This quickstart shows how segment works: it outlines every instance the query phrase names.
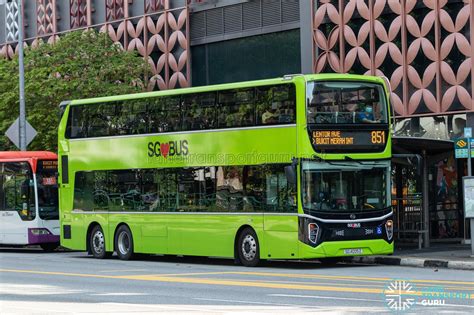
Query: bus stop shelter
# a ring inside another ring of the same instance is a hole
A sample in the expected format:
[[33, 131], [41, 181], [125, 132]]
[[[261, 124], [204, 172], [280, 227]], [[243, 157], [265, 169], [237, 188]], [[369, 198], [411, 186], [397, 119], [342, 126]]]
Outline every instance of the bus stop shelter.
[[[430, 184], [434, 179], [435, 174], [430, 173], [430, 168], [437, 163], [454, 155], [454, 146], [453, 141], [447, 140], [439, 140], [410, 137], [392, 137], [393, 151], [392, 165], [394, 165], [394, 171], [392, 181], [395, 187], [392, 191], [395, 196], [392, 205], [394, 208], [394, 217], [396, 232], [395, 236], [400, 239], [401, 237], [410, 238], [418, 242], [418, 248], [422, 247], [426, 248], [430, 246], [430, 216]], [[416, 178], [418, 188], [416, 193], [411, 193], [411, 187], [402, 184], [407, 181], [406, 177], [410, 175], [407, 171], [408, 167], [411, 170], [411, 176]], [[437, 206], [431, 203], [432, 208]]]

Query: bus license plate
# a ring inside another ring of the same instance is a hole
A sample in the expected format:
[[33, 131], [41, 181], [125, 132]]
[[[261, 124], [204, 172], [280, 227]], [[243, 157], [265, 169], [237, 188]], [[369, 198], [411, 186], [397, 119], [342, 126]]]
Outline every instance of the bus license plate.
[[344, 252], [344, 254], [349, 255], [353, 255], [362, 254], [362, 249], [345, 249]]

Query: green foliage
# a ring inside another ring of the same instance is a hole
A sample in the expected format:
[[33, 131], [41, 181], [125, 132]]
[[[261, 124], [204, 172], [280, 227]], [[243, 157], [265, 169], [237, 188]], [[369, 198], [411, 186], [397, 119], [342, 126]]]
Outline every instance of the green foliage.
[[[57, 127], [59, 120], [59, 105], [61, 101], [119, 94], [133, 93], [143, 91], [144, 87], [141, 79], [147, 70], [147, 63], [134, 52], [124, 51], [105, 34], [92, 31], [78, 31], [64, 35], [55, 45], [41, 44], [36, 49], [26, 49], [24, 62], [25, 68], [25, 91], [27, 120], [39, 133], [28, 147], [28, 150], [49, 150], [56, 151], [57, 145]], [[19, 97], [18, 58], [8, 60], [0, 59], [0, 150], [17, 150], [4, 134], [8, 128], [19, 115]]]

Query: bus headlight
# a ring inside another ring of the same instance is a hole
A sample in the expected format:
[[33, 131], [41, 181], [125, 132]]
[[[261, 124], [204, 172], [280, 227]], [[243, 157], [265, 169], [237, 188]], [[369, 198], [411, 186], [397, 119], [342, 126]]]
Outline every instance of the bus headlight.
[[308, 226], [308, 240], [314, 244], [318, 243], [317, 242], [319, 231], [319, 226], [315, 223], [309, 223]]
[[39, 228], [34, 228], [30, 230], [33, 235], [47, 235], [51, 234], [47, 229]]
[[388, 240], [391, 240], [393, 236], [393, 221], [391, 220], [387, 220], [385, 224], [386, 232]]

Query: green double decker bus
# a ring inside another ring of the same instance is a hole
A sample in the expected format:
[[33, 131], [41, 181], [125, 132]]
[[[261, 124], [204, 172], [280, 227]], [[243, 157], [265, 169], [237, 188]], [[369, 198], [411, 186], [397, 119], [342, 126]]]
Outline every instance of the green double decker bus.
[[87, 251], [97, 258], [109, 257], [115, 251], [120, 259], [130, 259], [135, 253], [206, 256], [234, 258], [245, 266], [256, 266], [261, 259], [331, 259], [349, 256], [393, 253], [393, 227], [390, 194], [390, 162], [391, 156], [390, 111], [387, 86], [381, 78], [369, 76], [326, 74], [290, 75], [275, 79], [90, 99], [69, 101], [61, 104], [62, 116], [59, 128], [59, 164], [61, 245], [70, 249]]

